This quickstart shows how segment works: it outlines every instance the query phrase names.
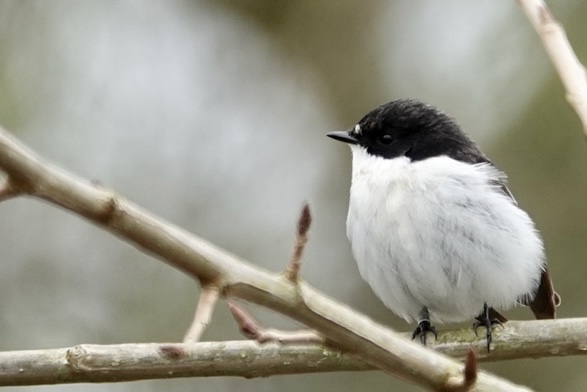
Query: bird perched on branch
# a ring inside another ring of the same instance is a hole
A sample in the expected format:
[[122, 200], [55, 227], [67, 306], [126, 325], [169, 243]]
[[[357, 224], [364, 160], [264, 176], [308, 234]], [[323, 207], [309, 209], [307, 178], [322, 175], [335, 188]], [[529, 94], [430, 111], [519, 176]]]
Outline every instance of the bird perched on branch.
[[361, 275], [387, 307], [408, 322], [419, 322], [411, 338], [419, 337], [424, 345], [428, 332], [437, 335], [433, 322], [459, 322], [475, 318], [474, 329], [485, 326], [488, 351], [491, 343], [493, 325], [507, 321], [497, 310], [505, 310], [519, 304], [528, 305], [538, 319], [555, 318], [555, 310], [561, 298], [555, 293], [547, 267], [541, 238], [528, 214], [520, 208], [507, 187], [505, 174], [495, 167], [450, 116], [429, 105], [411, 100], [397, 100], [378, 107], [365, 116], [349, 131], [328, 133], [329, 137], [349, 144], [352, 151], [352, 181], [347, 222], [347, 234]]

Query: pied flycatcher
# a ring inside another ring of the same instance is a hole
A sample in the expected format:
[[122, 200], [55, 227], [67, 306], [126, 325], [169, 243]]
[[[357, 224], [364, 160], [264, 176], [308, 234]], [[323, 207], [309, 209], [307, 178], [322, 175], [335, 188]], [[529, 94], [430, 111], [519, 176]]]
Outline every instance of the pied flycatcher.
[[387, 307], [408, 322], [415, 320], [419, 322], [411, 338], [419, 337], [424, 345], [429, 332], [436, 336], [436, 329], [430, 322], [460, 322], [474, 317], [474, 329], [486, 327], [487, 350], [491, 348], [492, 326], [507, 321], [496, 309], [505, 310], [519, 303], [529, 306], [538, 320], [555, 318], [555, 309], [561, 298], [555, 293], [547, 267], [541, 238], [528, 214], [520, 208], [506, 186], [506, 176], [489, 161], [476, 145], [448, 115], [427, 104], [411, 100], [399, 100], [382, 105], [366, 115], [349, 131], [328, 133], [329, 137], [349, 144], [352, 151], [352, 180], [347, 221], [347, 234], [361, 275]]

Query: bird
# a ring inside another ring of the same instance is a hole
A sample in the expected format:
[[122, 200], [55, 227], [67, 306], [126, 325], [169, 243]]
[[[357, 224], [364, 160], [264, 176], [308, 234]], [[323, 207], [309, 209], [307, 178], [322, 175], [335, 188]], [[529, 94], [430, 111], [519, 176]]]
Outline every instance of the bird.
[[426, 345], [428, 333], [437, 337], [436, 323], [450, 323], [474, 320], [473, 329], [485, 327], [487, 350], [491, 348], [493, 328], [506, 322], [507, 318], [500, 313], [519, 304], [528, 306], [537, 319], [554, 319], [561, 297], [555, 292], [546, 261], [543, 241], [530, 216], [520, 208], [506, 184], [506, 175], [494, 165], [451, 116], [431, 105], [413, 99], [400, 99], [381, 105], [367, 114], [350, 130], [327, 133], [328, 137], [348, 144], [352, 152], [352, 174], [346, 231], [360, 274], [387, 308], [407, 322], [418, 322], [411, 339], [419, 337], [422, 344]]

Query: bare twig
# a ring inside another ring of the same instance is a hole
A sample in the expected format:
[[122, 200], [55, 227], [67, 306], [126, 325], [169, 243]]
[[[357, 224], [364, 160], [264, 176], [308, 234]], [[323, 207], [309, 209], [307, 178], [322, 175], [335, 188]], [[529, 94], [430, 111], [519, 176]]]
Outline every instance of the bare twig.
[[470, 347], [465, 358], [465, 368], [464, 366], [462, 377], [448, 380], [446, 384], [447, 384], [447, 388], [442, 391], [448, 392], [467, 392], [471, 390], [475, 384], [477, 378], [478, 372], [478, 368], [476, 355], [473, 349]]
[[199, 301], [196, 310], [193, 322], [186, 334], [183, 341], [185, 343], [194, 343], [198, 341], [209, 323], [220, 294], [218, 287], [212, 284], [207, 284], [209, 285], [202, 286]]
[[300, 214], [297, 226], [296, 239], [292, 256], [284, 273], [286, 278], [295, 283], [298, 279], [302, 261], [301, 261], [303, 252], [308, 239], [307, 234], [311, 224], [312, 219], [308, 203], [305, 203]]
[[554, 18], [546, 4], [541, 0], [517, 0], [530, 20], [543, 43], [543, 44], [561, 79], [567, 93], [566, 97], [569, 103], [578, 115], [583, 126], [583, 131], [587, 136], [587, 75], [584, 67], [579, 61], [570, 44], [563, 28]]
[[264, 328], [249, 314], [235, 304], [229, 302], [228, 306], [242, 334], [249, 339], [254, 340], [260, 343], [275, 342], [282, 344], [288, 344], [311, 343], [323, 344], [325, 340], [314, 331], [309, 330], [291, 331], [287, 331]]
[[[10, 177], [19, 181], [19, 187], [28, 193], [70, 210], [86, 218], [197, 279], [204, 285], [213, 283], [217, 284], [223, 294], [262, 305], [298, 320], [319, 333], [342, 350], [348, 351], [367, 362], [380, 369], [429, 389], [440, 390], [448, 379], [462, 373], [463, 366], [453, 360], [405, 339], [389, 329], [379, 325], [349, 308], [330, 299], [300, 280], [294, 284], [283, 277], [270, 274], [189, 233], [144, 211], [137, 206], [111, 192], [95, 186], [43, 161], [6, 132], [0, 129], [0, 167]], [[528, 390], [481, 371], [473, 391], [524, 391]]]
[[464, 381], [463, 386], [468, 389], [473, 386], [477, 379], [478, 369], [477, 359], [474, 351], [471, 347], [467, 354], [465, 361], [465, 367], [463, 371], [464, 377]]

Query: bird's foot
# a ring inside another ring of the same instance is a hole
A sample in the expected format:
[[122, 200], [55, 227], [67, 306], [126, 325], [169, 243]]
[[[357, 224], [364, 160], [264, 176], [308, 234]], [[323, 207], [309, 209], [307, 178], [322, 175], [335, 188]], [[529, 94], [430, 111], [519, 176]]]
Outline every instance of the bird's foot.
[[435, 327], [431, 324], [429, 320], [421, 320], [418, 324], [412, 335], [412, 340], [419, 336], [422, 344], [426, 346], [427, 338], [427, 333], [432, 333], [437, 340], [437, 332]]
[[422, 344], [426, 346], [427, 337], [427, 333], [432, 333], [437, 340], [437, 333], [436, 329], [430, 322], [428, 309], [425, 306], [420, 313], [418, 324], [412, 335], [412, 340], [419, 336]]
[[477, 316], [475, 318], [476, 321], [473, 324], [473, 329], [476, 335], [479, 336], [477, 331], [479, 327], [486, 327], [487, 352], [490, 353], [490, 346], [492, 342], [492, 333], [494, 325], [500, 325], [503, 329], [503, 325], [500, 319], [494, 316], [491, 311], [492, 309], [485, 303], [483, 307], [483, 311]]

